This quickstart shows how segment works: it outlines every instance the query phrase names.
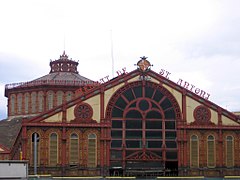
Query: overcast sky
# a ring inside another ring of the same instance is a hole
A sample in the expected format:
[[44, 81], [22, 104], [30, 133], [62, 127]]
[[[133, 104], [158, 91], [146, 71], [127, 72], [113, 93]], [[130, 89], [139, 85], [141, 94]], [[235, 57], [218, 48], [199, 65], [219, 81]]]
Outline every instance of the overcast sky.
[[0, 119], [6, 118], [7, 100], [4, 96], [4, 84], [29, 81], [48, 74], [50, 70], [48, 61], [58, 59], [65, 49], [69, 57], [75, 60], [79, 60], [78, 72], [82, 75], [96, 81], [107, 75], [112, 76], [112, 59], [114, 59], [114, 71], [126, 67], [128, 72], [133, 71], [140, 56], [147, 56], [149, 61], [153, 64], [152, 70], [159, 72], [161, 68], [171, 72], [170, 79], [175, 82], [180, 78], [211, 94], [209, 100], [231, 111], [240, 111], [240, 78], [239, 74], [240, 60], [240, 0], [86, 0], [67, 1], [55, 0], [34, 0], [24, 1], [0, 0], [0, 86]]

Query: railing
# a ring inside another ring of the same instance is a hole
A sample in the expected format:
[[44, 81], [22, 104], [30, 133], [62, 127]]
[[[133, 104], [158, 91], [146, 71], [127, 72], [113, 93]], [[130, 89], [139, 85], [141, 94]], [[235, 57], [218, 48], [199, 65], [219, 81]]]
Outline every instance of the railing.
[[82, 86], [87, 85], [96, 86], [100, 85], [100, 83], [92, 81], [85, 81], [67, 80], [34, 80], [36, 81], [24, 82], [16, 83], [6, 84], [5, 87], [6, 91], [8, 89], [19, 88], [28, 87], [44, 85], [53, 85], [70, 86]]

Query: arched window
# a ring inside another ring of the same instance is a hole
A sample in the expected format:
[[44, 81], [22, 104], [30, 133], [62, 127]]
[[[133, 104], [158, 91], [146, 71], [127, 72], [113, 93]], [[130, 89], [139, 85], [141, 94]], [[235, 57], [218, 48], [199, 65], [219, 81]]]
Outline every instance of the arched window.
[[70, 139], [70, 149], [69, 153], [70, 152], [69, 156], [70, 158], [70, 162], [71, 164], [78, 163], [79, 161], [79, 149], [78, 145], [79, 147], [78, 140], [78, 135], [74, 133], [75, 134], [71, 134]]
[[97, 159], [96, 152], [97, 148], [96, 145], [96, 135], [94, 134], [90, 134], [88, 137], [88, 167], [96, 167], [96, 157]]
[[22, 113], [22, 94], [18, 94], [17, 97], [17, 113], [20, 114]]
[[63, 94], [65, 94], [61, 91], [58, 91], [57, 94], [57, 106], [61, 105], [63, 102]]
[[130, 83], [117, 90], [110, 100], [108, 107], [110, 111], [107, 115], [111, 121], [111, 136], [110, 159], [111, 167], [124, 166], [127, 168], [146, 167], [150, 168], [163, 167], [167, 169], [177, 169], [178, 165], [177, 129], [177, 120], [181, 119], [180, 109], [176, 100], [168, 90], [154, 83], [138, 81], [139, 82]]
[[11, 109], [10, 113], [11, 115], [15, 115], [15, 110], [16, 96], [13, 94], [12, 93], [10, 100], [11, 107], [9, 108]]
[[69, 92], [66, 92], [66, 100], [67, 102], [71, 100], [72, 100], [73, 96], [73, 93], [71, 91], [67, 91]]
[[199, 165], [199, 145], [198, 136], [194, 135], [191, 136], [190, 153], [190, 161], [191, 167], [198, 167]]
[[31, 95], [31, 109], [32, 107], [31, 111], [32, 113], [36, 113], [36, 92], [32, 92]]
[[43, 112], [44, 100], [43, 96], [43, 92], [41, 90], [38, 94], [38, 110], [39, 112]]
[[233, 139], [234, 140], [232, 136], [227, 136], [226, 139], [226, 166], [229, 167], [233, 167], [234, 165], [234, 143]]
[[25, 109], [25, 113], [29, 113], [29, 93], [25, 93], [27, 94], [24, 94], [24, 99]]
[[[32, 155], [31, 162], [33, 165], [34, 163], [35, 158], [34, 155], [35, 153], [33, 152], [36, 152], [36, 157], [37, 165], [41, 164], [40, 163], [40, 137], [38, 133], [34, 133], [32, 134], [31, 145], [32, 150], [31, 148]], [[36, 139], [36, 147], [35, 149], [34, 143]]]
[[48, 91], [47, 94], [47, 110], [49, 110], [53, 108], [54, 92], [52, 91]]
[[49, 151], [49, 163], [52, 167], [53, 166], [57, 165], [58, 161], [58, 137], [56, 133], [52, 133], [50, 136], [50, 140]]
[[215, 167], [215, 140], [214, 136], [210, 135], [209, 134], [207, 141], [207, 163], [208, 167]]

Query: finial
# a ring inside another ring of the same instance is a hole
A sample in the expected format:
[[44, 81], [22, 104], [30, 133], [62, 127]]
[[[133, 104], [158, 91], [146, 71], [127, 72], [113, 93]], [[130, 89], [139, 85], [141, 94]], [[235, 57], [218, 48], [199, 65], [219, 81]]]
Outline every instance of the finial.
[[145, 71], [149, 70], [149, 67], [152, 66], [148, 60], [146, 59], [149, 57], [141, 56], [143, 57], [139, 57], [142, 58], [138, 61], [137, 65], [140, 70], [144, 72]]
[[142, 56], [144, 57], [139, 57], [143, 60], [145, 60], [149, 57]]

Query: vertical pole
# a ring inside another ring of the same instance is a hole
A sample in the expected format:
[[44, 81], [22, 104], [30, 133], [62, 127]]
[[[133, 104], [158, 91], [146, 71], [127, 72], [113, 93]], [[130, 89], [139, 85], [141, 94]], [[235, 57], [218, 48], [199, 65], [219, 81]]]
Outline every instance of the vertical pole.
[[112, 78], [114, 78], [114, 58], [113, 45], [113, 36], [112, 38], [113, 34], [112, 36], [112, 30], [110, 31], [111, 45], [111, 51], [112, 65]]
[[34, 175], [37, 175], [37, 133], [34, 133]]

